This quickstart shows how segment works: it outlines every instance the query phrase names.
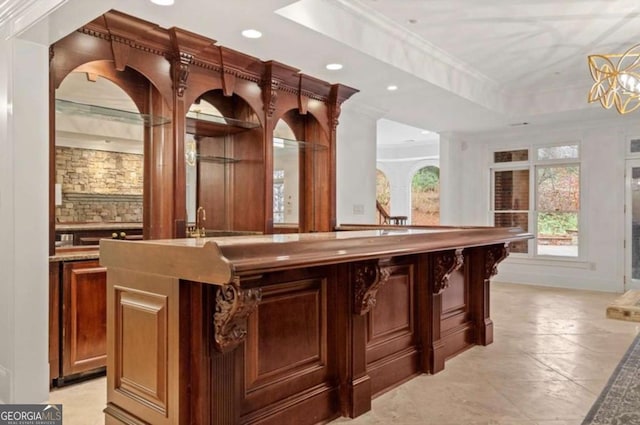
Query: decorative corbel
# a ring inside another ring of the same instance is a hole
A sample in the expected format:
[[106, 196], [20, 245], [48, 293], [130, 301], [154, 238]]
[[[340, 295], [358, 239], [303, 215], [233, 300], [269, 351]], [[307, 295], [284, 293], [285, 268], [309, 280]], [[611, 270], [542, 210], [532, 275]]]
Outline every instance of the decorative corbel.
[[335, 132], [339, 123], [339, 117], [341, 113], [341, 106], [342, 102], [339, 98], [338, 93], [338, 86], [334, 85], [331, 89], [329, 99], [329, 115], [330, 113], [329, 121], [332, 131]]
[[220, 287], [217, 292], [214, 317], [215, 347], [221, 352], [227, 352], [232, 350], [242, 343], [247, 333], [247, 318], [254, 311], [261, 300], [262, 294], [260, 288], [245, 289], [238, 286], [237, 281]]
[[185, 91], [187, 87], [187, 82], [189, 75], [189, 70], [190, 66], [193, 61], [193, 56], [189, 54], [181, 52], [172, 62], [172, 72], [174, 89], [179, 97], [183, 97]]
[[172, 50], [171, 53], [171, 67], [173, 87], [178, 97], [183, 97], [186, 89], [191, 65], [196, 62], [196, 58], [206, 54], [206, 52], [214, 48], [215, 40], [210, 39], [199, 35], [176, 27], [171, 27], [168, 31], [170, 37]]
[[434, 259], [434, 277], [433, 294], [436, 295], [441, 294], [449, 285], [449, 279], [451, 274], [462, 267], [464, 262], [463, 249], [458, 249], [454, 250], [446, 251], [436, 253]]
[[276, 105], [278, 97], [278, 92], [281, 83], [280, 80], [273, 78], [269, 78], [264, 80], [262, 90], [263, 96], [264, 110], [269, 118], [272, 117], [276, 109]]
[[298, 112], [302, 115], [306, 115], [308, 111], [309, 98], [307, 94], [303, 88], [303, 74], [300, 74], [299, 78], [298, 87]]
[[506, 259], [509, 254], [509, 242], [503, 244], [497, 245], [493, 245], [487, 248], [486, 252], [485, 261], [484, 279], [487, 281], [497, 274], [498, 270], [497, 269], [498, 264], [505, 259]]
[[125, 42], [125, 40], [118, 37], [111, 37], [111, 46], [113, 57], [114, 62], [116, 70], [120, 71], [124, 71], [127, 65], [131, 49], [131, 46]]
[[380, 266], [380, 262], [377, 260], [366, 262], [356, 263], [354, 266], [354, 312], [360, 315], [364, 315], [370, 311], [376, 304], [376, 296], [378, 291], [388, 280], [391, 274], [391, 267]]
[[354, 94], [358, 92], [358, 90], [339, 84], [335, 84], [331, 86], [329, 94], [329, 104], [328, 102], [329, 120], [332, 131], [336, 130], [339, 123], [339, 119], [341, 112], [341, 106], [344, 101], [348, 99]]

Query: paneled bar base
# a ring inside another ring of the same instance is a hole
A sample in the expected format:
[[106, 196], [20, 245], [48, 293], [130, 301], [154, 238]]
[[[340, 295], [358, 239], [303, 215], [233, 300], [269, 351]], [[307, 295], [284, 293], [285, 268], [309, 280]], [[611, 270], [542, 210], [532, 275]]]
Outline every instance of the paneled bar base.
[[489, 283], [498, 263], [508, 255], [509, 242], [532, 237], [516, 228], [432, 228], [426, 229], [368, 230], [339, 232], [131, 242], [110, 240], [101, 241], [100, 262], [107, 267], [107, 340], [108, 347], [106, 424], [316, 424], [342, 416], [355, 417], [371, 409], [371, 398], [421, 373], [436, 373], [444, 368], [446, 360], [474, 344], [487, 345], [493, 341], [492, 323], [489, 314]]

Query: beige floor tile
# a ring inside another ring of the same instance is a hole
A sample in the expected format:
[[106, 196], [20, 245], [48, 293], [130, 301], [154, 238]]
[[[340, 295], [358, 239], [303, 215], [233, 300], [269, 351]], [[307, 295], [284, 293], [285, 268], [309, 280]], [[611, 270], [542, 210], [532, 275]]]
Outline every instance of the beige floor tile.
[[477, 370], [488, 381], [499, 380], [540, 381], [567, 380], [567, 376], [562, 374], [541, 362], [527, 353], [513, 354], [505, 354], [483, 355], [475, 349], [480, 347], [474, 347], [474, 349], [461, 354], [463, 360], [468, 364], [470, 369]]
[[580, 346], [599, 353], [610, 353], [614, 355], [623, 355], [629, 348], [636, 335], [634, 331], [630, 332], [622, 333], [597, 333], [586, 335], [563, 335], [563, 338], [567, 339]]
[[72, 385], [51, 391], [49, 397], [49, 402], [53, 404], [63, 404], [63, 423], [66, 425], [100, 425], [104, 424], [104, 417], [102, 410], [106, 405], [106, 378], [99, 378], [92, 380]]
[[581, 352], [569, 353], [547, 354], [530, 354], [543, 364], [564, 376], [572, 380], [607, 379], [612, 373], [622, 357], [622, 353], [618, 354], [600, 353], [585, 349]]
[[584, 417], [597, 397], [583, 387], [571, 381], [505, 381], [498, 384], [491, 384], [500, 392], [531, 419], [539, 421], [544, 420], [553, 421], [564, 420], [578, 420]]
[[602, 391], [605, 387], [608, 381], [608, 377], [607, 379], [598, 379], [576, 380], [573, 381], [585, 388], [593, 394], [599, 396]]

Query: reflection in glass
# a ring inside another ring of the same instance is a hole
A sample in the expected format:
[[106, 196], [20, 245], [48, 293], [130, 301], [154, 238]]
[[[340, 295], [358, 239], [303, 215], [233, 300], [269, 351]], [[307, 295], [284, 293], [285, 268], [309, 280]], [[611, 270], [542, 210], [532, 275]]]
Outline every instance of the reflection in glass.
[[195, 218], [197, 198], [197, 147], [193, 134], [186, 134], [185, 139], [185, 162], [186, 184], [186, 199], [187, 221], [189, 223], [195, 223], [196, 217]]
[[284, 170], [275, 170], [273, 178], [274, 181], [273, 186], [273, 219], [274, 223], [284, 223], [285, 200], [284, 199]]
[[[273, 184], [274, 198], [274, 223], [283, 224], [299, 224], [299, 177], [300, 147], [298, 142], [275, 137], [273, 141], [274, 157], [274, 180]], [[276, 179], [276, 174], [282, 177]], [[278, 194], [278, 198], [276, 201], [276, 194]]]
[[525, 211], [529, 209], [529, 169], [524, 170], [516, 170], [496, 171], [494, 174], [494, 210], [499, 211]]
[[502, 151], [494, 153], [494, 162], [497, 163], [509, 162], [520, 161], [528, 161], [528, 149], [519, 149], [521, 150]]
[[632, 244], [631, 261], [632, 275], [632, 279], [640, 279], [640, 167], [632, 167], [631, 189], [631, 196]]
[[577, 144], [572, 145], [568, 145], [548, 147], [542, 147], [537, 149], [537, 154], [538, 160], [563, 159], [575, 159], [579, 158], [579, 149]]
[[[508, 212], [510, 213], [496, 212], [494, 214], [494, 225], [497, 227], [520, 227], [524, 232], [528, 231], [528, 212], [516, 213]], [[518, 241], [510, 243], [510, 252], [517, 253], [528, 253], [528, 241]]]
[[118, 222], [143, 223], [143, 165], [144, 125], [155, 125], [168, 122], [162, 119], [139, 114], [135, 103], [121, 87], [104, 77], [99, 77], [94, 81], [87, 80], [85, 72], [73, 72], [67, 75], [56, 92], [55, 143], [55, 183], [60, 188], [55, 213], [56, 223], [97, 222]]

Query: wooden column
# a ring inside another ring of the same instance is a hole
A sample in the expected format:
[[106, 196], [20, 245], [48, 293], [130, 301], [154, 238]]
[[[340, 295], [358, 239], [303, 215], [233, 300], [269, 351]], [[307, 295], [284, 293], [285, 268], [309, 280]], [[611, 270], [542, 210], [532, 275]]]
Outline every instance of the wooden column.
[[497, 274], [497, 265], [509, 255], [509, 243], [486, 246], [472, 249], [472, 266], [474, 270], [471, 275], [473, 280], [470, 289], [470, 295], [472, 302], [472, 317], [475, 324], [475, 335], [476, 344], [487, 346], [493, 342], [493, 323], [490, 317], [490, 279]]
[[427, 320], [428, 326], [423, 335], [424, 352], [423, 353], [423, 370], [428, 373], [434, 374], [444, 369], [445, 358], [447, 357], [441, 328], [443, 319], [442, 294], [449, 285], [449, 279], [452, 273], [461, 268], [464, 262], [464, 258], [462, 253], [462, 249], [456, 249], [429, 254], [429, 276], [426, 295], [427, 299], [428, 318]]

